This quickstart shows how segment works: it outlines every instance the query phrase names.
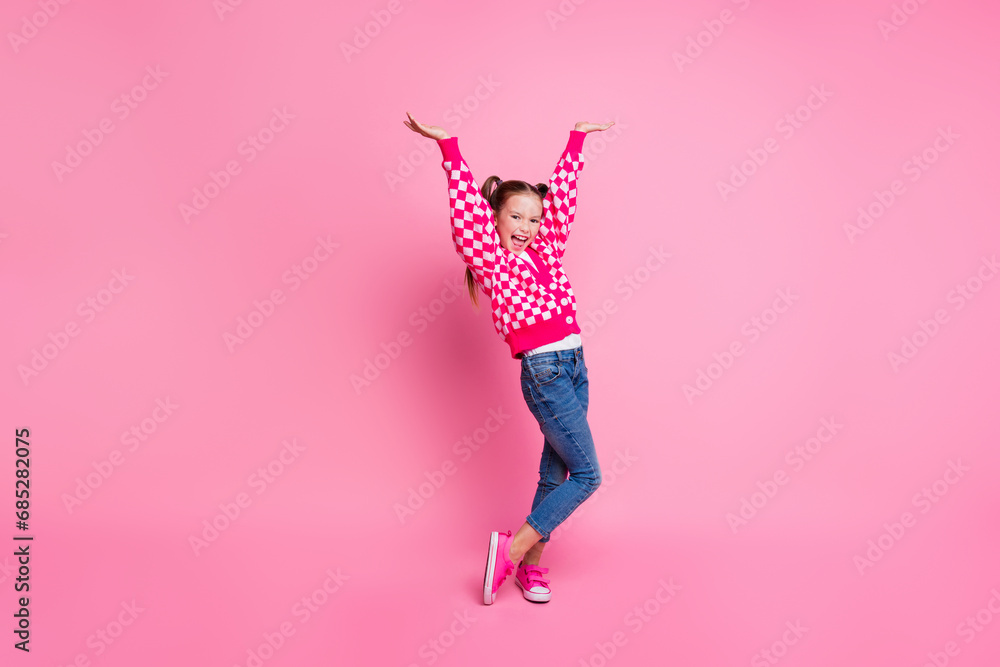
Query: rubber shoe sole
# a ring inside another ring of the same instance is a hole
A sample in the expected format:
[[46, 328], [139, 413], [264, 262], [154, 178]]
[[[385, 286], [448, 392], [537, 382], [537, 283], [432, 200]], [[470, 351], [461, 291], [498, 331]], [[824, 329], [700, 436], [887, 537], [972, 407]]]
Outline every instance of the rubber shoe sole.
[[484, 604], [489, 605], [493, 604], [495, 597], [493, 590], [493, 582], [498, 552], [497, 548], [499, 537], [499, 533], [496, 531], [491, 532], [488, 551], [486, 569], [484, 577]]
[[547, 593], [536, 593], [529, 590], [525, 589], [520, 580], [515, 577], [515, 583], [522, 591], [525, 598], [526, 599], [533, 602], [542, 603], [548, 602], [551, 598], [551, 592]]

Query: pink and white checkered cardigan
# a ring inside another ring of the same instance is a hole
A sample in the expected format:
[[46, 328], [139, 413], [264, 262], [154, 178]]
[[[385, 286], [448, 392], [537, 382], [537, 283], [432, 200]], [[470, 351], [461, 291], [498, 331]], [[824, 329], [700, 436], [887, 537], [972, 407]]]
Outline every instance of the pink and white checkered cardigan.
[[582, 149], [585, 132], [572, 130], [566, 147], [555, 167], [543, 205], [543, 214], [538, 233], [526, 252], [532, 252], [540, 271], [533, 270], [529, 264], [501, 245], [493, 215], [459, 150], [456, 137], [438, 141], [443, 157], [442, 165], [448, 178], [453, 240], [457, 251], [473, 273], [478, 286], [491, 300], [493, 321], [497, 332], [509, 346], [513, 358], [521, 358], [523, 351], [565, 338], [568, 334], [581, 332], [576, 315], [577, 306], [573, 291], [561, 261], [575, 214], [577, 194], [576, 183], [584, 162]]

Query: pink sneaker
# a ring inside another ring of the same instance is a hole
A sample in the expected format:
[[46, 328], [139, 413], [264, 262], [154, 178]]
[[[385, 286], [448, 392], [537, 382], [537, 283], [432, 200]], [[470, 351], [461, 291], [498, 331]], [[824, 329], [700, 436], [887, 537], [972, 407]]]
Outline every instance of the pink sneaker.
[[548, 585], [550, 580], [542, 578], [542, 575], [548, 572], [548, 568], [544, 568], [531, 564], [526, 564], [522, 562], [517, 568], [515, 580], [518, 587], [522, 589], [524, 597], [530, 601], [537, 602], [548, 602], [551, 597], [551, 591]]
[[484, 604], [489, 605], [493, 603], [498, 589], [508, 575], [514, 571], [514, 564], [510, 560], [508, 555], [510, 546], [513, 539], [509, 530], [504, 535], [495, 531], [491, 532], [488, 556], [484, 579]]

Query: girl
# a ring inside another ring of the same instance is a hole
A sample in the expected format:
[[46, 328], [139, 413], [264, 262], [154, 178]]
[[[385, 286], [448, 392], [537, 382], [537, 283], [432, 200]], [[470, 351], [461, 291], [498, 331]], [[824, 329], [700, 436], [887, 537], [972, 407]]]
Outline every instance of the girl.
[[457, 146], [457, 137], [451, 137], [441, 127], [419, 124], [408, 111], [407, 128], [438, 141], [448, 179], [453, 243], [466, 264], [466, 280], [472, 301], [478, 305], [477, 290], [490, 297], [494, 327], [510, 348], [512, 357], [521, 360], [521, 392], [544, 437], [538, 481], [530, 513], [516, 534], [491, 532], [483, 588], [484, 604], [493, 604], [500, 584], [517, 568], [515, 580], [527, 600], [546, 603], [551, 597], [545, 568], [539, 567], [541, 554], [553, 530], [600, 486], [601, 473], [586, 415], [589, 401], [588, 382], [576, 313], [576, 299], [561, 262], [575, 213], [577, 179], [584, 162], [582, 147], [586, 133], [607, 130], [612, 124], [577, 123], [547, 185], [489, 177], [479, 189]]

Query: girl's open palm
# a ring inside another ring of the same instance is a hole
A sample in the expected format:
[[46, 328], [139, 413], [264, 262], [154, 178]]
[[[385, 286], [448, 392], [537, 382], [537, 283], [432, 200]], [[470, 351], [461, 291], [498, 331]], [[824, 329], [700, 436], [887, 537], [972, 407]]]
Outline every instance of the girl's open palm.
[[602, 124], [598, 124], [586, 122], [578, 122], [574, 129], [580, 131], [587, 133], [598, 130], [602, 131], [608, 129], [615, 123], [613, 122]]
[[403, 121], [406, 126], [412, 130], [426, 137], [437, 140], [442, 140], [450, 137], [442, 127], [421, 124], [407, 111], [409, 121]]

